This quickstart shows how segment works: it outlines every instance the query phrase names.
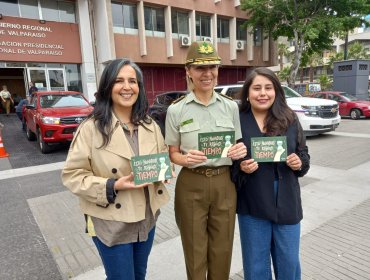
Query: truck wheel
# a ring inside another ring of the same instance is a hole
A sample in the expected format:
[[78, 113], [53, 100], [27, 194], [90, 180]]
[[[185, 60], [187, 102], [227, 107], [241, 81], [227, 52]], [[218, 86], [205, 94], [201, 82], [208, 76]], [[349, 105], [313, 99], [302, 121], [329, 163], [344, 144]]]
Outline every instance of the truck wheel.
[[351, 119], [355, 120], [360, 118], [361, 114], [361, 111], [358, 109], [352, 109], [350, 113], [350, 115]]
[[34, 141], [36, 139], [35, 134], [31, 131], [27, 125], [27, 122], [26, 125], [26, 136], [29, 141]]
[[39, 127], [37, 130], [37, 141], [39, 145], [40, 149], [43, 154], [49, 153], [51, 150], [50, 146], [46, 143], [44, 141], [42, 138], [41, 132]]

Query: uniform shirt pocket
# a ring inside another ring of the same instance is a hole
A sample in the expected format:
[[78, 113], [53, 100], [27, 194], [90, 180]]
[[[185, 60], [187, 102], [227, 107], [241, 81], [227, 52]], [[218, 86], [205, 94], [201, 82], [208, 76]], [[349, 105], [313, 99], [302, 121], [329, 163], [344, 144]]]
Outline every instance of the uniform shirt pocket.
[[200, 126], [198, 122], [192, 122], [192, 123], [184, 125], [185, 126], [180, 126], [180, 130], [179, 128], [180, 133], [187, 133], [195, 131], [200, 130]]
[[235, 127], [233, 121], [229, 119], [217, 119], [216, 122], [216, 126], [219, 127], [225, 128], [227, 130], [235, 130]]

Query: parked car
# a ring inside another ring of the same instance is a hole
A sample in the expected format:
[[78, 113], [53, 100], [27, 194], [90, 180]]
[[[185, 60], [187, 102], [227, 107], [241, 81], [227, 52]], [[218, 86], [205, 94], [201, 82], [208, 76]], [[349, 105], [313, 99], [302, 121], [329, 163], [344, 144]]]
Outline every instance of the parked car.
[[184, 91], [169, 91], [171, 92], [167, 92], [159, 94], [158, 94], [154, 100], [152, 105], [149, 108], [149, 114], [157, 123], [160, 126], [163, 137], [165, 134], [165, 121], [167, 110], [167, 109], [172, 103], [174, 101], [188, 92]]
[[[338, 106], [337, 102], [329, 100], [324, 100], [316, 98], [303, 97], [294, 90], [284, 85], [282, 85], [288, 105], [292, 110], [296, 112], [305, 135], [308, 136], [317, 135], [325, 132], [334, 131], [338, 126], [341, 119], [338, 112]], [[243, 84], [238, 84], [215, 86], [215, 91], [229, 96], [235, 99], [240, 105], [240, 95]]]
[[216, 86], [214, 89], [215, 91], [219, 93], [224, 94], [232, 98], [239, 104], [241, 104], [241, 90], [243, 86], [242, 82], [237, 84], [223, 85]]
[[313, 94], [313, 97], [337, 101], [339, 105], [339, 113], [342, 117], [345, 116], [350, 117], [353, 119], [358, 119], [361, 117], [370, 117], [370, 101], [361, 100], [354, 96], [345, 92], [335, 91], [327, 91], [323, 92], [320, 92]]
[[24, 108], [23, 115], [26, 125], [26, 135], [29, 141], [37, 140], [42, 153], [47, 153], [51, 151], [51, 147], [53, 143], [67, 142], [72, 141], [74, 133], [79, 124], [92, 112], [93, 108], [81, 93], [68, 91], [58, 91], [54, 92], [36, 92], [32, 97], [29, 104]]

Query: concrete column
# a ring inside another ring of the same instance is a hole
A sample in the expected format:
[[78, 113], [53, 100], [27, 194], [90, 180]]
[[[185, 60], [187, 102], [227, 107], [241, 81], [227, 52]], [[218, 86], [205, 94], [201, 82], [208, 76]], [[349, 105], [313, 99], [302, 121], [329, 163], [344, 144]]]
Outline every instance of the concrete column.
[[145, 33], [145, 29], [144, 10], [144, 6], [143, 1], [139, 1], [138, 6], [137, 4], [138, 22], [138, 26], [139, 32], [138, 30], [139, 35], [140, 45], [140, 52], [141, 56], [143, 56], [147, 55], [146, 38]]
[[173, 49], [172, 30], [172, 23], [171, 10], [171, 6], [167, 6], [164, 10], [165, 24], [165, 29], [166, 43], [167, 57], [172, 57], [173, 55]]
[[253, 31], [252, 27], [248, 27], [247, 32], [247, 57], [248, 61], [250, 61], [254, 60], [254, 48]]
[[213, 14], [211, 17], [211, 36], [213, 43], [214, 46], [216, 50], [218, 49], [217, 34], [217, 14]]
[[229, 23], [230, 41], [230, 60], [236, 60], [237, 56], [236, 45], [236, 19], [235, 17], [231, 19], [230, 19]]
[[92, 32], [90, 24], [89, 1], [87, 0], [77, 0], [77, 10], [79, 21], [79, 27], [81, 50], [82, 57], [81, 72], [81, 80], [83, 89], [83, 93], [90, 102], [95, 100], [94, 94], [97, 90], [97, 78], [95, 69], [94, 48], [92, 36]]
[[189, 31], [190, 29], [191, 42], [196, 41], [196, 15], [195, 10], [193, 10], [189, 13], [190, 23], [190, 28]]

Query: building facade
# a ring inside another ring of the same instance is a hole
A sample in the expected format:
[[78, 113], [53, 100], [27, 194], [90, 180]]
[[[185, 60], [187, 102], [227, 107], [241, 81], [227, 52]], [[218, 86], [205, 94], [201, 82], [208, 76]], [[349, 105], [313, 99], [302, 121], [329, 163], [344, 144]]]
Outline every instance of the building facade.
[[248, 69], [257, 66], [268, 66], [276, 64], [274, 44], [260, 29], [246, 30], [242, 25], [247, 19], [246, 12], [241, 10], [239, 0], [172, 0], [150, 0], [146, 1], [120, 0], [70, 0], [66, 1], [48, 0], [0, 0], [0, 84], [6, 84], [12, 93], [24, 97], [30, 81], [34, 82], [40, 90], [77, 90], [83, 92], [90, 101], [94, 100], [98, 80], [106, 64], [115, 58], [128, 57], [137, 63], [143, 70], [146, 88], [149, 100], [153, 100], [156, 94], [172, 90], [186, 90], [184, 63], [187, 49], [193, 40], [205, 40], [213, 42], [222, 60], [222, 67], [219, 72], [219, 84], [226, 84], [244, 80]]

